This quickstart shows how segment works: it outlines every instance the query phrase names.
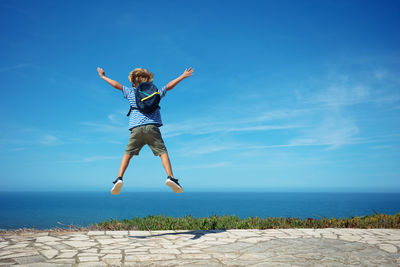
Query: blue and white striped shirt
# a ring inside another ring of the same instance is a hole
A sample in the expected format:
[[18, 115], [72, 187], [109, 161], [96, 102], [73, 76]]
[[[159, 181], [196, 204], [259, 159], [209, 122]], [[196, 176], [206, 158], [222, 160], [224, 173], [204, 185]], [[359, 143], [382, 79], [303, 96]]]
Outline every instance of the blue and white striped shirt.
[[[137, 109], [132, 109], [129, 118], [129, 130], [142, 125], [153, 124], [157, 125], [159, 127], [163, 125], [161, 119], [160, 109], [157, 109], [151, 113], [147, 114], [143, 114]], [[124, 98], [128, 99], [129, 102], [132, 107], [137, 107], [136, 102], [136, 98], [135, 87], [130, 87], [122, 86], [122, 90]], [[158, 89], [161, 98], [165, 97], [166, 91], [166, 86]]]

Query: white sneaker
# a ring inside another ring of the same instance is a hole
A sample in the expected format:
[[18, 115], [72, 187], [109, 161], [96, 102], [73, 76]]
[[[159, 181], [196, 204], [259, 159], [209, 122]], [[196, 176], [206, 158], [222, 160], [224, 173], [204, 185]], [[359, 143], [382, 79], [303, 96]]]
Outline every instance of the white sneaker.
[[183, 191], [183, 190], [179, 183], [178, 184], [178, 179], [175, 179], [169, 176], [168, 176], [167, 180], [165, 182], [166, 185], [170, 187], [171, 187], [172, 190], [176, 193], [182, 193]]
[[123, 183], [122, 178], [118, 177], [113, 183], [114, 183], [114, 185], [112, 189], [111, 190], [111, 194], [115, 195], [120, 194], [121, 189], [123, 185]]

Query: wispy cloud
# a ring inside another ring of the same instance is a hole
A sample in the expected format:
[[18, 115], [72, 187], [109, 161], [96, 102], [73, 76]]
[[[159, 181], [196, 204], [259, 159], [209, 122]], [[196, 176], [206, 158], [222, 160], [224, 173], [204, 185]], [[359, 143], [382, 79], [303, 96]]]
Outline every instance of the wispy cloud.
[[274, 130], [278, 130], [300, 128], [307, 126], [294, 124], [278, 125], [263, 125], [252, 123], [254, 125], [250, 125], [249, 121], [244, 122], [240, 122], [232, 121], [232, 123], [227, 123], [216, 121], [209, 121], [197, 122], [193, 120], [189, 120], [191, 121], [181, 122], [182, 123], [169, 124], [163, 127], [163, 132], [166, 138], [171, 137], [177, 136], [185, 134], [198, 135], [202, 135], [216, 133], [224, 133], [247, 132], [267, 131]]
[[95, 156], [87, 157], [82, 159], [81, 162], [93, 162], [97, 161], [112, 160], [117, 159], [122, 157], [118, 156], [103, 156], [97, 155], [99, 156]]
[[218, 152], [221, 151], [230, 150], [238, 147], [237, 145], [227, 144], [221, 145], [223, 144], [215, 144], [217, 145], [210, 144], [212, 145], [208, 145], [195, 148], [195, 149], [189, 150], [188, 147], [185, 149], [184, 150], [182, 153], [183, 156], [196, 156], [201, 155]]
[[[373, 143], [396, 142], [400, 142], [400, 137], [396, 139], [388, 137], [384, 138], [380, 137], [371, 137], [363, 138], [359, 137], [355, 138], [348, 139], [346, 143], [341, 142], [339, 145], [337, 142], [329, 141], [324, 142], [323, 140], [313, 139], [305, 139], [293, 140], [289, 143], [285, 144], [267, 145], [248, 146], [249, 149], [262, 149], [285, 148], [296, 147], [319, 146], [323, 146], [328, 147], [328, 150], [336, 149], [344, 145], [351, 145], [362, 144]], [[390, 144], [388, 145], [380, 145], [372, 147], [375, 149], [383, 149], [394, 148], [395, 145]]]
[[16, 65], [6, 66], [0, 67], [0, 72], [4, 72], [12, 70], [24, 68], [30, 66], [30, 64], [25, 63], [21, 63]]
[[88, 126], [94, 131], [102, 132], [107, 133], [118, 133], [124, 130], [124, 132], [126, 132], [126, 128], [124, 128], [121, 126], [114, 125], [106, 122], [105, 123], [99, 122], [81, 122], [82, 125]]
[[364, 102], [369, 100], [370, 93], [370, 89], [364, 85], [350, 86], [342, 85], [338, 85], [334, 84], [329, 86], [326, 90], [322, 90], [314, 95], [304, 102], [309, 103], [321, 104], [330, 107], [336, 107], [348, 105], [352, 105]]
[[119, 110], [107, 115], [107, 117], [100, 121], [95, 121], [97, 122], [91, 121], [81, 122], [82, 125], [88, 126], [94, 131], [106, 133], [119, 133], [123, 132], [126, 133], [127, 127], [127, 122], [123, 116], [122, 117], [123, 111]]
[[346, 119], [340, 116], [330, 116], [326, 118], [325, 117], [324, 121], [317, 126], [307, 130], [303, 136], [296, 137], [289, 141], [289, 145], [298, 145], [302, 146], [307, 145], [320, 145], [322, 144], [329, 145], [329, 149], [334, 149], [338, 148], [343, 145], [347, 144], [351, 144], [354, 137], [359, 133], [359, 129], [355, 123], [351, 119]]
[[249, 120], [244, 120], [240, 123], [263, 122], [277, 120], [287, 119], [299, 117], [303, 117], [320, 111], [320, 109], [316, 107], [310, 107], [306, 109], [282, 109], [272, 110], [266, 111], [260, 114]]
[[190, 169], [188, 170], [195, 169], [207, 169], [214, 168], [225, 167], [231, 164], [228, 162], [215, 162], [213, 163], [198, 164], [192, 165], [188, 165], [175, 167], [176, 170], [183, 170]]
[[41, 138], [40, 142], [41, 144], [51, 146], [59, 145], [63, 143], [63, 142], [56, 137], [57, 136], [51, 135], [45, 135]]
[[61, 163], [92, 163], [94, 162], [111, 160], [121, 159], [121, 156], [115, 156], [103, 155], [99, 155], [83, 157], [79, 155], [68, 155], [68, 158], [72, 158], [73, 159], [60, 160], [56, 162]]

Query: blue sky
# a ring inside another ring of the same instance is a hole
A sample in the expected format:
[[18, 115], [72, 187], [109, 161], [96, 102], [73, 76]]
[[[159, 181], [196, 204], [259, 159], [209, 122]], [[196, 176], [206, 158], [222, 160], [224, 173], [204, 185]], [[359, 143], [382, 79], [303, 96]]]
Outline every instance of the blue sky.
[[[400, 192], [400, 66], [399, 1], [114, 1], [0, 1], [1, 48], [0, 53], [1, 102], [0, 111], [0, 190], [100, 190], [109, 191], [115, 178], [129, 137], [127, 113], [129, 105], [120, 92], [99, 78], [95, 68], [101, 66], [109, 77], [129, 87], [128, 74], [134, 67], [145, 67], [155, 73], [155, 85], [163, 86], [190, 66], [195, 69], [194, 75], [167, 93], [161, 104], [164, 125], [161, 129], [172, 163], [174, 173], [186, 191], [317, 191]], [[131, 162], [125, 176], [124, 191], [146, 190], [170, 192], [164, 184], [165, 174], [160, 161], [147, 146]]]

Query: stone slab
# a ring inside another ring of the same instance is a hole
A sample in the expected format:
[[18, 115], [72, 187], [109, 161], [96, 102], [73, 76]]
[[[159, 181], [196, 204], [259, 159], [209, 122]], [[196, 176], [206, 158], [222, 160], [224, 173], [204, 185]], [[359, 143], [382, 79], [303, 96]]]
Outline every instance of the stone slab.
[[5, 234], [0, 236], [0, 267], [18, 263], [22, 266], [133, 266], [249, 266], [345, 266], [349, 265], [368, 266], [400, 266], [400, 229], [273, 229], [261, 230], [255, 230], [174, 231], [98, 231], [55, 233], [43, 233]]

